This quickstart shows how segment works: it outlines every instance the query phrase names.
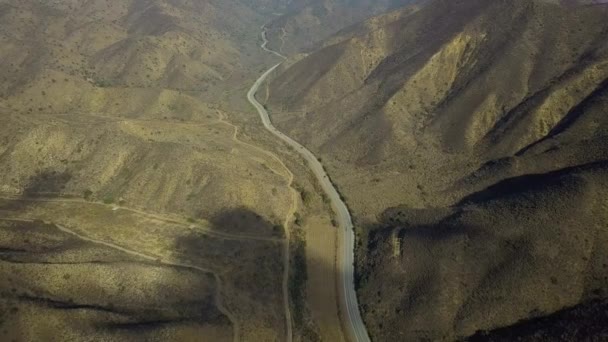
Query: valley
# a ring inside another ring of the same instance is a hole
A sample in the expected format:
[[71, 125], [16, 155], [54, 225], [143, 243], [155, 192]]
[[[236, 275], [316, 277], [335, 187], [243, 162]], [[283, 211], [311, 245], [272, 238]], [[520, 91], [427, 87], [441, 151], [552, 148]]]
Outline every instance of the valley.
[[381, 0], [219, 0], [35, 1], [0, 0], [0, 226], [0, 341], [487, 341], [604, 340], [608, 333], [603, 321], [608, 295], [608, 206], [605, 198], [608, 164], [608, 5], [600, 1]]
[[[345, 301], [342, 305], [346, 312], [345, 316], [348, 334], [353, 341], [369, 341], [365, 326], [361, 318], [354, 281], [354, 234], [352, 220], [348, 209], [335, 188], [317, 157], [303, 146], [279, 131], [272, 125], [268, 113], [262, 104], [257, 101], [255, 97], [260, 85], [280, 64], [276, 64], [259, 77], [248, 93], [248, 99], [259, 113], [265, 128], [292, 147], [301, 154], [320, 184], [324, 195], [326, 195], [336, 215], [336, 225], [343, 235], [341, 248], [343, 252], [341, 265], [335, 265], [341, 275], [342, 287], [341, 291]], [[279, 53], [265, 48], [268, 42], [266, 38], [266, 30], [262, 32], [263, 39], [262, 48], [282, 58], [287, 59]]]

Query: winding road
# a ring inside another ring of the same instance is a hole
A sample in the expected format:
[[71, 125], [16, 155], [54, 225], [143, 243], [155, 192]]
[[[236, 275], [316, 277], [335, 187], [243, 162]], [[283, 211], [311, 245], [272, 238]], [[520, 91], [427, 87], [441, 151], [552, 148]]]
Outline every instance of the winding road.
[[[318, 180], [323, 190], [328, 197], [335, 212], [338, 225], [343, 235], [343, 252], [341, 263], [336, 266], [342, 269], [341, 286], [346, 314], [344, 315], [346, 332], [354, 342], [366, 342], [370, 341], [360, 313], [354, 282], [354, 258], [355, 238], [351, 215], [346, 205], [341, 198], [335, 187], [330, 180], [322, 165], [318, 160], [315, 155], [302, 145], [283, 133], [273, 126], [266, 108], [256, 100], [255, 96], [260, 86], [275, 69], [281, 65], [282, 61], [273, 66], [261, 75], [252, 86], [247, 94], [247, 99], [256, 109], [260, 116], [264, 126], [267, 130], [294, 148], [307, 161], [310, 168]], [[262, 49], [277, 56], [284, 60], [287, 58], [280, 53], [272, 50], [267, 47], [268, 42], [265, 30], [262, 26], [262, 34], [263, 42], [261, 46]]]

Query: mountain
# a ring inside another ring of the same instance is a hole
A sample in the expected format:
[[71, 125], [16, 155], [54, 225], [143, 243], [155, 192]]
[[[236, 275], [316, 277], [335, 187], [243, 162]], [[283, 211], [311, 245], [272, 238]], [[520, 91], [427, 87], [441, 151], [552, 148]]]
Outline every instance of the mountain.
[[270, 36], [275, 43], [279, 41], [284, 42], [283, 49], [288, 52], [306, 52], [315, 48], [316, 44], [321, 43], [332, 35], [345, 28], [363, 20], [398, 7], [423, 2], [419, 0], [383, 0], [379, 1], [365, 0], [308, 0], [306, 1], [291, 2], [284, 13], [266, 24]]
[[605, 245], [607, 208], [602, 198], [607, 186], [608, 123], [604, 114], [608, 109], [608, 6], [599, 3], [542, 1], [434, 0], [415, 7], [404, 7], [351, 26], [318, 44], [315, 51], [286, 65], [269, 84], [267, 104], [278, 127], [319, 155], [355, 216], [359, 236], [358, 263], [360, 301], [370, 335], [377, 340], [450, 340], [472, 336], [477, 330], [490, 331], [608, 296], [608, 257], [599, 246]]
[[122, 2], [61, 0], [0, 0], [0, 161], [0, 340], [198, 340], [229, 341], [339, 340], [344, 334], [339, 325], [339, 289], [325, 286], [337, 277], [339, 237], [326, 202], [297, 152], [271, 138], [245, 97], [248, 88], [278, 58], [260, 49], [260, 31], [265, 28], [272, 47], [290, 56], [256, 97], [265, 104], [278, 128], [310, 148], [321, 160], [351, 211], [357, 228], [357, 289], [368, 332], [376, 340], [606, 339], [602, 313], [608, 296], [607, 220], [608, 106], [608, 8], [603, 1], [479, 0], [302, 0], [127, 0]]
[[[275, 110], [274, 118], [280, 127], [328, 158], [328, 167], [339, 169], [339, 165], [349, 165], [349, 180], [355, 182], [355, 174], [369, 177], [371, 170], [383, 173], [378, 188], [387, 182], [397, 184], [413, 177], [414, 186], [445, 188], [473, 173], [478, 174], [491, 167], [508, 167], [514, 160], [555, 141], [558, 135], [563, 144], [562, 149], [573, 148], [580, 133], [565, 134], [587, 128], [583, 122], [588, 121], [593, 130], [584, 134], [601, 143], [602, 125], [596, 125], [606, 75], [605, 6], [581, 6], [574, 9], [540, 1], [514, 2], [463, 1], [459, 2], [433, 2], [418, 10], [407, 8], [369, 20], [329, 40], [330, 44], [283, 70], [271, 81], [268, 105]], [[546, 170], [570, 166], [595, 160], [602, 149], [580, 153], [561, 153]], [[442, 204], [457, 201], [456, 197], [441, 199], [424, 198], [419, 190], [410, 200], [412, 205], [423, 205], [425, 200]]]

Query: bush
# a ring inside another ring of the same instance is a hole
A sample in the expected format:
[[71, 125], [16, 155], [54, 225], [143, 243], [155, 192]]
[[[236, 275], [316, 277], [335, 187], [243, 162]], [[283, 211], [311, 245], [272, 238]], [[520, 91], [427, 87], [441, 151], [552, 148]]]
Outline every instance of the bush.
[[295, 221], [294, 221], [296, 225], [301, 226], [303, 222], [303, 221], [300, 214], [297, 212], [295, 213], [294, 214]]
[[300, 190], [300, 195], [302, 200], [304, 204], [309, 204], [310, 200], [311, 197], [309, 192], [307, 190], [303, 189]]
[[290, 272], [289, 286], [290, 296], [293, 306], [293, 319], [297, 325], [301, 325], [304, 320], [304, 313], [306, 301], [306, 295], [305, 291], [306, 287], [306, 283], [308, 279], [305, 248], [305, 242], [301, 239], [296, 239], [292, 256], [292, 272]]
[[272, 228], [273, 234], [278, 235], [282, 235], [282, 234], [284, 230], [283, 226], [279, 224], [274, 224]]
[[96, 86], [101, 88], [110, 87], [111, 85], [112, 84], [108, 81], [104, 80], [97, 80], [95, 83]]

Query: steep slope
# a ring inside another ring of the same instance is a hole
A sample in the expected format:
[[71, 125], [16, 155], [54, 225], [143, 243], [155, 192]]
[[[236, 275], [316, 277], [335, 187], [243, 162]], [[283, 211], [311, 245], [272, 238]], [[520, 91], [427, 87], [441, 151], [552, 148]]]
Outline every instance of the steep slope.
[[[415, 12], [408, 8], [366, 22], [354, 28], [352, 34], [341, 34], [319, 51], [290, 66], [271, 82], [269, 105], [275, 111], [274, 118], [280, 127], [328, 158], [330, 168], [349, 164], [348, 171], [368, 175], [370, 170], [389, 171], [380, 178], [398, 184], [412, 167], [417, 178], [413, 186], [432, 187], [436, 182], [444, 186], [474, 170], [485, 162], [521, 153], [527, 146], [556, 134], [557, 128], [576, 116], [579, 108], [597, 101], [592, 99], [602, 95], [608, 73], [607, 65], [608, 45], [604, 38], [608, 28], [606, 6], [578, 6], [573, 9], [541, 1], [494, 2], [478, 0], [452, 2], [436, 1]], [[443, 164], [458, 165], [458, 169], [437, 179], [434, 169]], [[412, 205], [420, 205], [422, 198], [410, 198]], [[588, 116], [589, 123], [596, 120]]]
[[[364, 304], [369, 331], [379, 340], [389, 340], [399, 335], [405, 340], [452, 340], [474, 334], [478, 330], [489, 330], [514, 324], [521, 320], [545, 315], [595, 299], [608, 297], [608, 254], [603, 246], [608, 242], [608, 231], [605, 225], [608, 219], [608, 209], [602, 199], [608, 185], [608, 162], [599, 162], [539, 175], [528, 175], [510, 179], [470, 196], [449, 210], [412, 210], [405, 208], [391, 209], [384, 214], [382, 226], [371, 231], [368, 243], [369, 250], [362, 271], [360, 295]], [[602, 328], [596, 322], [593, 329]]]
[[606, 243], [606, 206], [601, 194], [606, 191], [608, 148], [608, 46], [608, 6], [599, 3], [543, 1], [436, 0], [417, 8], [405, 8], [376, 17], [345, 30], [323, 42], [318, 50], [290, 64], [270, 81], [268, 106], [277, 126], [318, 154], [352, 210], [359, 226], [359, 293], [370, 335], [379, 340], [450, 340], [470, 336], [478, 330], [490, 330], [607, 296], [608, 283], [605, 253], [596, 248]]

